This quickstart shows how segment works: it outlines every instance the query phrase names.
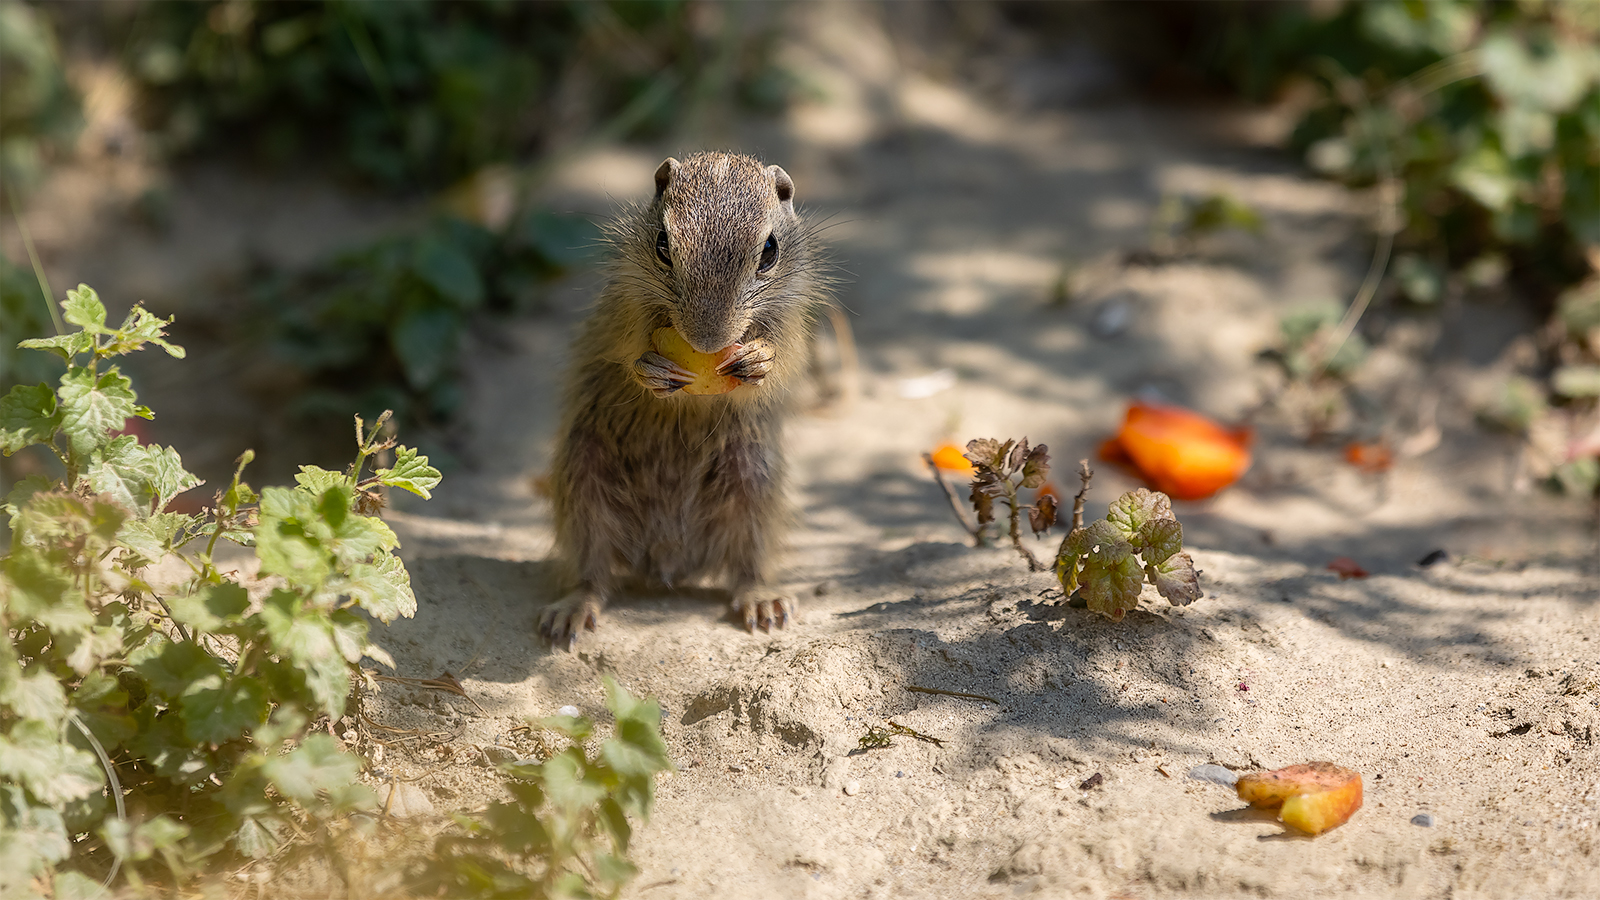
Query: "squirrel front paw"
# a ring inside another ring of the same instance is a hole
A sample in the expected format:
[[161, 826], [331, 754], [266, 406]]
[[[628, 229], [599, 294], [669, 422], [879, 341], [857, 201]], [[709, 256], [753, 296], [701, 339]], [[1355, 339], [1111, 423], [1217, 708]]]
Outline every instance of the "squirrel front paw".
[[653, 349], [644, 353], [633, 365], [634, 375], [645, 388], [658, 398], [666, 398], [695, 380], [696, 375]]
[[763, 338], [757, 338], [741, 344], [717, 369], [717, 374], [734, 377], [746, 384], [757, 385], [772, 371], [775, 355], [775, 349], [772, 343]]

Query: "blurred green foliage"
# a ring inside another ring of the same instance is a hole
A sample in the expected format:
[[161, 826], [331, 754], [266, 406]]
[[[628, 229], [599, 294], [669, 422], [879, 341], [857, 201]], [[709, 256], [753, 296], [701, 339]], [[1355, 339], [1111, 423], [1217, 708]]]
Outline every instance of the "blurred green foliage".
[[8, 189], [25, 191], [41, 178], [47, 161], [70, 146], [83, 124], [79, 99], [67, 82], [54, 30], [49, 20], [36, 9], [13, 0], [0, 0], [0, 180]]
[[15, 345], [19, 340], [45, 337], [54, 333], [47, 303], [33, 274], [18, 268], [0, 255], [0, 334], [6, 338], [0, 341], [0, 392], [8, 391], [13, 385], [52, 381], [60, 374], [64, 367], [59, 361], [45, 354], [19, 352]]
[[535, 210], [519, 215], [498, 233], [454, 218], [438, 218], [417, 232], [385, 238], [364, 247], [341, 252], [303, 270], [272, 275], [257, 283], [255, 304], [275, 355], [306, 375], [311, 387], [298, 398], [298, 413], [312, 417], [343, 416], [352, 408], [367, 416], [391, 408], [404, 421], [436, 425], [449, 417], [460, 401], [457, 367], [461, 341], [470, 316], [481, 310], [525, 311], [542, 306], [541, 288], [550, 279], [586, 262], [598, 243], [599, 230], [585, 219]]
[[542, 151], [556, 127], [582, 134], [620, 118], [620, 135], [664, 132], [686, 101], [720, 89], [749, 103], [780, 102], [787, 82], [767, 65], [764, 41], [747, 41], [732, 24], [741, 7], [662, 0], [627, 2], [440, 2], [433, 0], [338, 0], [332, 2], [224, 0], [217, 2], [150, 2], [139, 9], [125, 46], [126, 66], [143, 88], [146, 123], [172, 151], [249, 147], [271, 162], [315, 155], [335, 160], [362, 176], [388, 186], [437, 186], [467, 175], [484, 165]]
[[1420, 252], [1397, 273], [1409, 298], [1426, 303], [1435, 296], [1436, 279], [1422, 260], [1433, 257], [1456, 269], [1497, 251], [1505, 251], [1523, 272], [1552, 287], [1573, 283], [1586, 271], [1581, 249], [1600, 242], [1600, 4], [1407, 0], [1337, 5], [1282, 4], [1240, 19], [1216, 47], [1218, 66], [1241, 92], [1260, 97], [1294, 79], [1315, 84], [1318, 97], [1294, 133], [1293, 143], [1314, 168], [1358, 186], [1393, 177], [1401, 182], [1402, 217], [1399, 247]]

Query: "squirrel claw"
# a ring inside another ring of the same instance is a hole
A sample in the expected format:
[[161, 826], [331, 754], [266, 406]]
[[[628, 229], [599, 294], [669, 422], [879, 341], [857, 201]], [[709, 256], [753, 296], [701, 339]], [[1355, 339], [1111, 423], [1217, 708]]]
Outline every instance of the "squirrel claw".
[[579, 592], [571, 594], [547, 606], [540, 612], [537, 629], [543, 639], [552, 647], [563, 647], [571, 652], [580, 630], [596, 631], [601, 604], [594, 595]]
[[759, 600], [749, 597], [741, 597], [734, 600], [732, 605], [735, 616], [742, 620], [748, 632], [754, 634], [758, 626], [765, 633], [770, 633], [774, 628], [784, 629], [797, 614], [797, 603], [792, 597], [778, 596]]
[[696, 377], [694, 373], [689, 371], [656, 351], [650, 350], [643, 354], [633, 365], [634, 374], [641, 384], [658, 398], [666, 398], [694, 381]]
[[772, 371], [775, 352], [774, 344], [763, 338], [757, 338], [744, 343], [717, 368], [718, 374], [737, 378], [744, 383], [754, 385], [759, 384]]

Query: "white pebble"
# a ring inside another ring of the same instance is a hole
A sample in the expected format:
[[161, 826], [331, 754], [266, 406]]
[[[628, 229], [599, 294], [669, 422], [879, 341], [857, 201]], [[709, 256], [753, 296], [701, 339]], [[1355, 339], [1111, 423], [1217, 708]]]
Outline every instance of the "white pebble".
[[856, 780], [847, 781], [843, 788], [844, 793], [848, 796], [856, 796], [861, 790], [860, 782]]
[[576, 706], [570, 705], [566, 705], [559, 708], [557, 712], [559, 715], [576, 718], [581, 716], [581, 712]]

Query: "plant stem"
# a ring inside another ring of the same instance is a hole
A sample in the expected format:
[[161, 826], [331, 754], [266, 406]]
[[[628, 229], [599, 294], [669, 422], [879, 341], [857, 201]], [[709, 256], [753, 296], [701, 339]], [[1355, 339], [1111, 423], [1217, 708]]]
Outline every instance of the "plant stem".
[[932, 457], [930, 453], [924, 452], [922, 456], [934, 478], [945, 494], [954, 514], [963, 528], [974, 538], [975, 546], [983, 546], [983, 539], [980, 529], [970, 524], [967, 519], [956, 495]]
[[1081, 459], [1078, 474], [1082, 485], [1074, 498], [1072, 517], [1072, 531], [1083, 527], [1083, 517], [1087, 492], [1094, 472], [1089, 466], [1087, 459]]
[[1022, 542], [1020, 530], [1020, 511], [1021, 505], [1018, 500], [1016, 484], [1008, 477], [1000, 479], [1005, 486], [1007, 494], [1006, 500], [1009, 510], [1010, 536], [1014, 547], [1024, 558], [1028, 562], [1030, 571], [1043, 571], [1044, 567]]

